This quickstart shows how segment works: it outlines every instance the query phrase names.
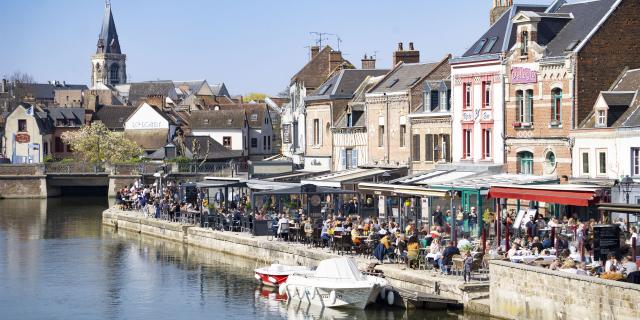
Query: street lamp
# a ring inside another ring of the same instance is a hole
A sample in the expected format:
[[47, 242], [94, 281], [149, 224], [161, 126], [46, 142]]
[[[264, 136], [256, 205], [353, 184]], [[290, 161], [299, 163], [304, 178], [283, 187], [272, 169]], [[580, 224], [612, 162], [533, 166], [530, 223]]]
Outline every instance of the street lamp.
[[[619, 187], [621, 192], [623, 192], [625, 196], [626, 204], [629, 204], [629, 199], [630, 193], [633, 188], [633, 186], [634, 180], [628, 175], [626, 175], [619, 183]], [[629, 231], [630, 223], [629, 214], [627, 211], [627, 231]]]

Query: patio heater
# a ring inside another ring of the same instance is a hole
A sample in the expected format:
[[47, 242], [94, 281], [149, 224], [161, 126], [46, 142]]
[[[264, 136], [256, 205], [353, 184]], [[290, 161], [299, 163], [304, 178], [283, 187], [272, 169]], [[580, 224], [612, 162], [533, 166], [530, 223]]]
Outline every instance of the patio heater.
[[[619, 183], [619, 187], [621, 192], [623, 192], [625, 196], [626, 204], [629, 204], [629, 200], [630, 194], [633, 188], [633, 186], [634, 180], [628, 175], [626, 175]], [[629, 214], [627, 211], [627, 223], [626, 221], [627, 228], [627, 232], [631, 231], [630, 230], [630, 223]]]

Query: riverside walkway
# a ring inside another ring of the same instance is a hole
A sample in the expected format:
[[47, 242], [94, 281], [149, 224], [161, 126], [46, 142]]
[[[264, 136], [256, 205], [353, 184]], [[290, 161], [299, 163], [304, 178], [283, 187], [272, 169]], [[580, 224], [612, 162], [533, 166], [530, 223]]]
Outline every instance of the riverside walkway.
[[[267, 264], [275, 262], [294, 265], [316, 266], [322, 260], [340, 256], [329, 249], [312, 247], [305, 244], [286, 242], [271, 239], [267, 236], [254, 236], [248, 233], [240, 232], [221, 231], [146, 217], [143, 213], [135, 211], [124, 211], [114, 207], [103, 211], [103, 224], [123, 229], [234, 255], [255, 260]], [[489, 283], [486, 275], [475, 275], [476, 280], [466, 284], [462, 281], [462, 277], [443, 275], [433, 270], [418, 270], [406, 268], [405, 264], [387, 263], [375, 266], [376, 270], [382, 271], [391, 284], [401, 292], [440, 297], [444, 300], [454, 300], [463, 305], [465, 309], [481, 313], [488, 314]], [[365, 270], [371, 263], [377, 261], [361, 256], [353, 256], [361, 270]]]

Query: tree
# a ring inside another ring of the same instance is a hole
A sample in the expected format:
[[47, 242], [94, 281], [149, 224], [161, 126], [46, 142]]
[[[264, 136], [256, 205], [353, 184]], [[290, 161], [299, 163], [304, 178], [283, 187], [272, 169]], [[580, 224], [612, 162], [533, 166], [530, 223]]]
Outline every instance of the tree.
[[267, 96], [267, 95], [263, 93], [259, 93], [253, 92], [251, 93], [249, 93], [243, 97], [243, 102], [257, 101], [261, 101], [265, 99]]
[[124, 162], [129, 161], [141, 155], [142, 151], [140, 147], [134, 142], [124, 137], [124, 133], [109, 131], [102, 122], [96, 122], [84, 126], [80, 129], [75, 131], [70, 131], [63, 133], [62, 138], [63, 142], [70, 145], [73, 150], [78, 153], [83, 160], [91, 162], [98, 162], [106, 161], [111, 163]]
[[30, 74], [21, 72], [22, 71], [17, 70], [12, 73], [12, 74], [8, 75], [4, 75], [3, 78], [7, 79], [7, 80], [12, 82], [27, 83], [35, 83], [34, 77]]

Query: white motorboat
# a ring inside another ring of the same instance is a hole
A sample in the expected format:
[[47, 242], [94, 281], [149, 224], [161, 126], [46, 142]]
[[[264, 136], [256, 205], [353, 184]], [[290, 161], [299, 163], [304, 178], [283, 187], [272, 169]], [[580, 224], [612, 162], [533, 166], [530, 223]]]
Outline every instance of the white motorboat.
[[276, 263], [266, 267], [254, 269], [256, 279], [265, 285], [277, 287], [286, 281], [288, 276], [295, 273], [302, 273], [311, 272], [310, 268], [303, 266], [289, 266]]
[[321, 261], [316, 271], [303, 274], [293, 274], [288, 277], [284, 285], [281, 285], [279, 290], [281, 294], [286, 293], [290, 300], [299, 300], [324, 307], [337, 308], [352, 308], [363, 309], [368, 305], [375, 302], [379, 295], [383, 293], [390, 304], [393, 304], [393, 292], [384, 288], [388, 286], [387, 280], [376, 276], [366, 275], [359, 271], [354, 260], [350, 258], [334, 258]]

